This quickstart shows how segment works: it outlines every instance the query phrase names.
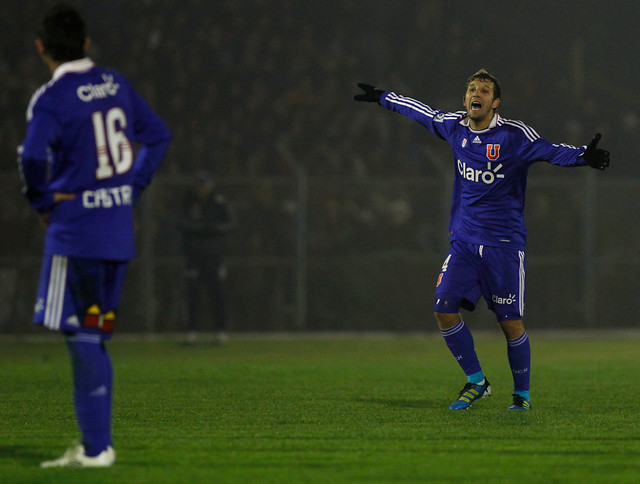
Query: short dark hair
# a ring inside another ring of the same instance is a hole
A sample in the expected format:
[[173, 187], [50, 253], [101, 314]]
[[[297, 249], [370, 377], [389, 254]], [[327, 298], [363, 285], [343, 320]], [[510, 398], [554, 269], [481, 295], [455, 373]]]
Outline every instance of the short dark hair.
[[83, 18], [79, 11], [73, 7], [64, 3], [58, 3], [49, 9], [45, 15], [38, 33], [38, 37], [43, 43], [46, 52], [53, 60], [64, 62], [83, 58], [85, 55], [86, 26]]
[[480, 69], [475, 73], [470, 76], [467, 80], [465, 86], [465, 93], [470, 83], [475, 80], [480, 80], [489, 81], [493, 83], [494, 87], [494, 99], [501, 98], [501, 87], [499, 82], [497, 78], [491, 74], [485, 69]]

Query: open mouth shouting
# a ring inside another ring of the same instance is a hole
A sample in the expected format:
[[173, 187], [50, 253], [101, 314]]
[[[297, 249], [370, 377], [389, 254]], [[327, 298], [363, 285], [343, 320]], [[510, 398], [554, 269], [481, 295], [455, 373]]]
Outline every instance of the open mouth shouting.
[[478, 112], [482, 110], [482, 104], [478, 101], [472, 101], [470, 104], [470, 111], [473, 112]]

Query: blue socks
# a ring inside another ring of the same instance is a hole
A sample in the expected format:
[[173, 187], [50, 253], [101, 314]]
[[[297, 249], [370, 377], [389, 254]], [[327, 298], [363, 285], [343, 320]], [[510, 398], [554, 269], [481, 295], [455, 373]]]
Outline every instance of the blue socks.
[[473, 338], [464, 321], [460, 321], [458, 324], [445, 330], [440, 330], [448, 347], [467, 377], [468, 381], [472, 383], [480, 383], [484, 378], [475, 350]]
[[514, 393], [519, 395], [528, 400], [529, 400], [530, 372], [530, 363], [531, 355], [530, 344], [526, 331], [523, 335], [516, 339], [508, 340], [507, 354], [510, 366], [512, 371], [514, 384]]
[[96, 456], [112, 444], [111, 433], [111, 411], [113, 372], [110, 358], [99, 335], [78, 333], [74, 335], [67, 336], [66, 341], [71, 358], [74, 387], [74, 401], [78, 423], [82, 436], [82, 441], [87, 456]]
[[[475, 351], [473, 338], [464, 321], [460, 321], [456, 326], [440, 331], [448, 347], [467, 377], [468, 382], [473, 383], [483, 382], [484, 376]], [[507, 355], [513, 376], [514, 386], [514, 393], [519, 395], [529, 400], [531, 348], [526, 331], [522, 336], [511, 340], [507, 340]]]

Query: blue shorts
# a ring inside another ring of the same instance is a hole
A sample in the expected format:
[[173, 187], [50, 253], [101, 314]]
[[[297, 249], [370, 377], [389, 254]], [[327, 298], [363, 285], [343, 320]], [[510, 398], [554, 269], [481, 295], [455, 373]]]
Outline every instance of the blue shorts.
[[524, 251], [473, 244], [457, 241], [453, 241], [448, 255], [443, 265], [437, 281], [434, 311], [445, 313], [458, 313], [460, 308], [473, 311], [481, 295], [485, 298], [489, 309], [496, 314], [498, 321], [517, 320], [522, 319], [525, 299], [525, 255]]
[[42, 266], [33, 322], [49, 329], [69, 333], [88, 333], [101, 335], [103, 339], [109, 339], [115, 323], [115, 314], [118, 307], [128, 265], [128, 261], [108, 261], [71, 257], [59, 255], [45, 255]]

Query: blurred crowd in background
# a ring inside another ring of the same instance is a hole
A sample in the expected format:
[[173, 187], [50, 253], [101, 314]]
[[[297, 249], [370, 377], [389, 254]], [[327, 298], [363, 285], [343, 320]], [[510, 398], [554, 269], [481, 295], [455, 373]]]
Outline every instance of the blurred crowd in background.
[[[284, 151], [317, 176], [429, 176], [431, 169], [424, 156], [424, 145], [440, 145], [418, 128], [350, 102], [358, 80], [407, 94], [444, 110], [459, 110], [465, 77], [484, 66], [502, 80], [504, 97], [501, 109], [503, 116], [525, 120], [551, 141], [586, 144], [596, 128], [604, 132], [603, 140], [620, 161], [630, 155], [630, 138], [637, 125], [637, 101], [626, 96], [624, 86], [616, 88], [605, 61], [616, 56], [629, 65], [630, 60], [610, 42], [619, 25], [615, 17], [594, 28], [569, 28], [579, 9], [559, 24], [567, 30], [562, 44], [548, 45], [556, 27], [543, 3], [527, 13], [525, 25], [507, 17], [516, 7], [505, 10], [475, 9], [466, 19], [455, 1], [434, 0], [421, 2], [339, 1], [314, 2], [298, 0], [204, 1], [143, 0], [135, 2], [77, 1], [85, 10], [93, 43], [91, 57], [126, 74], [170, 124], [175, 140], [164, 174], [182, 175], [200, 167], [209, 169], [218, 176], [278, 176], [292, 173]], [[31, 93], [50, 77], [32, 48], [43, 2], [11, 0], [3, 5], [3, 45], [0, 72], [3, 87], [0, 97], [3, 120], [1, 136], [2, 172], [14, 170], [12, 155], [23, 134], [24, 111]], [[640, 169], [618, 161], [615, 173], [638, 176]], [[633, 72], [628, 71], [629, 94], [633, 94]], [[612, 51], [601, 52], [605, 37]], [[559, 5], [557, 15], [563, 15], [566, 9]]]

